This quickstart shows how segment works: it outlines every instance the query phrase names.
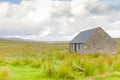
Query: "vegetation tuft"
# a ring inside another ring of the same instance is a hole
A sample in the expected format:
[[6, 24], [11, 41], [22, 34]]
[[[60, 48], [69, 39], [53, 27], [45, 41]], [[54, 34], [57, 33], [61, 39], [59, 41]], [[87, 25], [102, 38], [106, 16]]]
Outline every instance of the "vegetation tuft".
[[25, 42], [5, 41], [0, 41], [0, 67], [0, 80], [115, 80], [119, 80], [120, 76], [120, 53], [119, 55], [120, 47], [120, 43], [118, 43], [118, 54], [114, 55], [109, 55], [98, 53], [91, 54], [87, 55], [82, 55], [74, 53], [70, 53], [68, 47], [68, 43], [47, 43], [29, 42]]

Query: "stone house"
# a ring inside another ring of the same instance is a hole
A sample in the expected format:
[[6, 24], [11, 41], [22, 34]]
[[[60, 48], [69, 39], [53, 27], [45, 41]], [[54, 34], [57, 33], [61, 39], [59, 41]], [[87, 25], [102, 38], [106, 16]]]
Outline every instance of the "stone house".
[[92, 29], [81, 32], [71, 41], [70, 42], [69, 44], [70, 52], [74, 52], [84, 54], [93, 53], [97, 53], [97, 52], [101, 53], [110, 54], [116, 54], [116, 43], [113, 38], [110, 37], [102, 28], [98, 27], [93, 29]]

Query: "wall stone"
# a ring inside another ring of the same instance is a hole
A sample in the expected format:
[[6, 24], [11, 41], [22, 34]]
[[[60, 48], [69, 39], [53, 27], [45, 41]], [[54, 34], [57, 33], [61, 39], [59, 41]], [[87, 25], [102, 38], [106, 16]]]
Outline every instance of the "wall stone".
[[[76, 52], [79, 53], [85, 54], [94, 53], [98, 52], [108, 54], [115, 54], [117, 50], [116, 47], [116, 43], [105, 31], [100, 28], [98, 28], [92, 33], [91, 37], [90, 35], [89, 37], [80, 47], [79, 49], [79, 43], [76, 43]], [[75, 44], [71, 43], [73, 44], [70, 44], [70, 50], [71, 52], [75, 52]]]
[[92, 53], [97, 52], [109, 54], [115, 54], [116, 52], [116, 42], [105, 32], [101, 29], [96, 29], [96, 30], [89, 38], [85, 43], [86, 47], [87, 45], [86, 52], [87, 53]]

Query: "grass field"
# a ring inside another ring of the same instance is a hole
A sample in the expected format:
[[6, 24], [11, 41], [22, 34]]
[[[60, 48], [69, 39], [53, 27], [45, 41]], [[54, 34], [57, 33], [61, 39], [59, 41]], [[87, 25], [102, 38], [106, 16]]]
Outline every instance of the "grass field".
[[120, 41], [119, 39], [115, 39], [117, 40], [117, 47], [118, 53], [115, 55], [107, 55], [98, 53], [87, 55], [82, 55], [74, 53], [69, 53], [68, 43], [62, 42], [64, 43], [47, 43], [29, 42], [9, 41], [1, 40], [0, 43], [0, 80], [120, 80]]

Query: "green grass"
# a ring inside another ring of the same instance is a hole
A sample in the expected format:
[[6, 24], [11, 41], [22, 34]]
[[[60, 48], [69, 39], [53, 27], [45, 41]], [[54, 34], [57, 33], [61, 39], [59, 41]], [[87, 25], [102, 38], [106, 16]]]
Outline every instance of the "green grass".
[[0, 80], [119, 80], [120, 78], [120, 53], [119, 55], [120, 47], [120, 41], [118, 40], [117, 39], [118, 45], [118, 54], [114, 55], [107, 55], [98, 53], [87, 55], [82, 55], [74, 53], [69, 53], [68, 44], [69, 43], [47, 43], [29, 42], [9, 41], [0, 40]]
[[39, 73], [40, 73], [40, 69], [30, 68], [32, 67], [26, 66], [21, 66], [23, 67], [19, 66], [17, 66], [13, 67], [15, 66], [11, 66], [9, 67], [11, 74], [12, 80], [40, 80]]

